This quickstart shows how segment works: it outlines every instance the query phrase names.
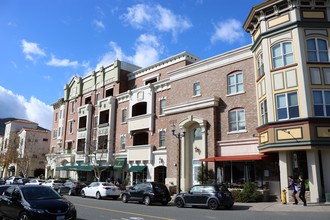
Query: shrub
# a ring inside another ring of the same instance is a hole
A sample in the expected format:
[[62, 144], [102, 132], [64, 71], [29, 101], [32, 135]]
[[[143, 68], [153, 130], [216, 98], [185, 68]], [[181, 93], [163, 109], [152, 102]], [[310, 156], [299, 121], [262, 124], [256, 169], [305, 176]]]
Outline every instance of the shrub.
[[255, 184], [248, 182], [249, 183], [245, 183], [242, 191], [238, 193], [239, 192], [235, 192], [235, 196], [233, 193], [234, 198], [236, 202], [245, 202], [243, 203], [252, 202], [260, 202], [263, 200], [263, 196], [261, 192], [257, 190], [257, 186]]

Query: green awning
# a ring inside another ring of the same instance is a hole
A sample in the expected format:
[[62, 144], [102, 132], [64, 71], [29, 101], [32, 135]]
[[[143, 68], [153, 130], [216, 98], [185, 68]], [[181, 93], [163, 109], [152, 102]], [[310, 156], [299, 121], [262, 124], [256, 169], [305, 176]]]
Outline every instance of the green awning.
[[126, 163], [126, 158], [117, 158], [115, 163], [113, 167], [113, 170], [122, 170], [124, 166]]
[[[75, 171], [93, 171], [94, 169], [94, 166], [90, 165], [75, 165], [71, 166], [62, 166], [56, 167], [56, 170], [60, 170]], [[100, 167], [95, 167], [95, 168], [106, 169], [111, 166], [98, 166]]]
[[128, 170], [128, 172], [141, 172], [148, 166], [131, 166]]

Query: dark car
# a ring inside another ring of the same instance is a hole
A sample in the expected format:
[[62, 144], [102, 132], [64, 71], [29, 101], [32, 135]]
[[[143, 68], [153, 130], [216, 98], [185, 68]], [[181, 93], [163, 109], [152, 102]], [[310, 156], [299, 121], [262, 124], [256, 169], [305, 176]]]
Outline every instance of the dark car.
[[208, 207], [213, 210], [217, 209], [222, 206], [228, 209], [232, 208], [234, 201], [231, 193], [225, 185], [215, 185], [196, 185], [192, 186], [190, 190], [186, 193], [181, 193], [176, 195], [174, 202], [176, 206], [180, 208], [189, 206], [193, 207], [194, 206], [201, 206]]
[[6, 189], [1, 197], [0, 202], [0, 216], [4, 218], [24, 220], [69, 220], [76, 220], [77, 213], [75, 208], [73, 204], [64, 198], [61, 197], [55, 190], [51, 188], [46, 186], [36, 185], [13, 185]]
[[60, 186], [57, 191], [61, 194], [67, 194], [71, 196], [72, 195], [80, 195], [82, 188], [86, 186], [85, 184], [80, 182], [74, 181], [67, 181], [62, 185], [64, 186]]
[[135, 185], [128, 190], [123, 193], [122, 194], [122, 202], [126, 203], [129, 201], [137, 201], [142, 203], [142, 201], [145, 205], [149, 205], [153, 203], [160, 203], [163, 205], [167, 205], [171, 198], [169, 191], [165, 184], [157, 182], [147, 182], [143, 183], [140, 183]]
[[0, 197], [6, 189], [10, 187], [10, 185], [0, 185]]

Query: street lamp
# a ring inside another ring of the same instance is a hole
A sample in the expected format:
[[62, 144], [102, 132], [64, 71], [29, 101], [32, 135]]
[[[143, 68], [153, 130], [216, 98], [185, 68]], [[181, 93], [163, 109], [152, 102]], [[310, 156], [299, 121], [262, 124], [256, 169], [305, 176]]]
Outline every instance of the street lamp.
[[181, 138], [185, 136], [185, 131], [184, 131], [181, 133], [175, 133], [176, 126], [173, 124], [172, 123], [171, 129], [173, 136], [175, 136], [178, 140], [177, 157], [177, 193], [180, 193], [181, 190], [180, 189], [181, 170]]

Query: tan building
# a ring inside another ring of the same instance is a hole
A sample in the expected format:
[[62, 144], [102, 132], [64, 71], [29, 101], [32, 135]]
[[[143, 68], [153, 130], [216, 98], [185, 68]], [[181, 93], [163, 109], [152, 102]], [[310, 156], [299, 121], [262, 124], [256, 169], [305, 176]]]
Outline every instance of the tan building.
[[40, 128], [37, 123], [25, 120], [14, 120], [6, 123], [5, 132], [4, 136], [0, 142], [0, 150], [2, 166], [2, 177], [10, 176], [11, 175], [29, 177], [37, 177], [41, 175], [44, 175], [45, 169], [46, 154], [49, 152], [50, 138], [51, 132], [48, 130]]
[[329, 55], [328, 51], [329, 1], [298, 1], [270, 0], [255, 6], [251, 11], [244, 25], [244, 29], [252, 35], [254, 43], [202, 61], [186, 51], [144, 68], [138, 67], [119, 60], [84, 77], [74, 77], [65, 85], [63, 98], [54, 103], [54, 117], [50, 152], [47, 156], [47, 175], [91, 181], [96, 177], [102, 180], [117, 179], [124, 183], [133, 184], [140, 181], [158, 181], [178, 187], [184, 192], [192, 185], [199, 182], [198, 171], [203, 166], [215, 173], [211, 180], [215, 182], [225, 182], [233, 186], [249, 181], [269, 190], [271, 194], [279, 195], [282, 189], [288, 185], [287, 176], [303, 173], [308, 180], [310, 193], [308, 200], [312, 202], [323, 201], [325, 193], [330, 192], [330, 175], [323, 170], [329, 165], [330, 158], [329, 143], [328, 80]]

